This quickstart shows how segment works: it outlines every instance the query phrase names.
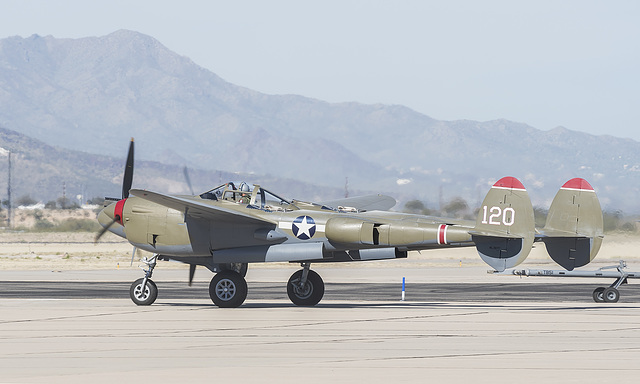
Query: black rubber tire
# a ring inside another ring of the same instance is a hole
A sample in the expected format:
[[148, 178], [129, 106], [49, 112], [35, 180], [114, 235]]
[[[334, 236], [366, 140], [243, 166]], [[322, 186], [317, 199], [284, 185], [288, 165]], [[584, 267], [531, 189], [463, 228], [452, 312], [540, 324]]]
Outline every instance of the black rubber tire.
[[618, 302], [618, 301], [620, 297], [619, 291], [615, 288], [613, 287], [609, 287], [605, 289], [603, 293], [604, 301], [608, 303], [613, 303]]
[[597, 287], [593, 292], [593, 300], [597, 303], [601, 303], [605, 302], [603, 292], [604, 294], [605, 287]]
[[303, 270], [298, 270], [291, 276], [287, 284], [287, 293], [293, 304], [300, 306], [315, 306], [322, 298], [324, 294], [324, 283], [321, 277], [314, 270], [309, 270], [305, 287], [301, 289], [298, 284], [302, 276]]
[[140, 278], [133, 282], [130, 288], [130, 297], [133, 302], [137, 305], [142, 306], [147, 306], [153, 304], [157, 298], [158, 290], [156, 284], [148, 278], [145, 289], [143, 294], [142, 289], [142, 285], [144, 278]]
[[247, 296], [248, 289], [246, 281], [238, 272], [231, 270], [223, 270], [215, 275], [212, 279], [209, 286], [209, 291], [210, 297], [214, 304], [221, 308], [235, 308], [241, 306], [245, 300]]

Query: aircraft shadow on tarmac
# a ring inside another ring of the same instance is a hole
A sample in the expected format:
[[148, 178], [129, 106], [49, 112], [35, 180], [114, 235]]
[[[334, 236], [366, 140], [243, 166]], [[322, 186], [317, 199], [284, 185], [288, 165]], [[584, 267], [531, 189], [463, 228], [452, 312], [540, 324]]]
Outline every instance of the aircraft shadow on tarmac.
[[[593, 284], [555, 283], [415, 283], [406, 285], [406, 300], [401, 303], [401, 288], [399, 284], [381, 283], [336, 283], [326, 284], [325, 300], [341, 301], [345, 303], [321, 302], [320, 307], [341, 307], [407, 305], [438, 305], [444, 303], [470, 302], [488, 304], [494, 304], [504, 302], [523, 302], [592, 303]], [[129, 295], [129, 282], [47, 281], [0, 281], [0, 298], [47, 299], [127, 299]], [[209, 304], [208, 282], [194, 282], [192, 287], [186, 288], [186, 282], [163, 282], [158, 296], [160, 300], [203, 300], [202, 305]], [[291, 303], [271, 303], [260, 304], [255, 301], [287, 300], [287, 294], [280, 283], [250, 283], [247, 307], [290, 307]], [[620, 303], [640, 303], [640, 285], [625, 284], [621, 288], [624, 293]]]

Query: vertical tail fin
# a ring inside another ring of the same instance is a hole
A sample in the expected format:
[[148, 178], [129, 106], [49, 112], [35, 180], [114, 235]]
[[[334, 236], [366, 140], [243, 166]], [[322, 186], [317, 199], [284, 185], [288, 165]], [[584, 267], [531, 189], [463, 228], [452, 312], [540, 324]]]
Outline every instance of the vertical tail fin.
[[603, 238], [603, 217], [601, 207], [594, 189], [585, 179], [575, 178], [565, 183], [557, 193], [549, 210], [545, 226], [540, 232], [543, 241], [551, 258], [562, 267], [569, 270], [586, 265], [594, 259], [600, 248]]
[[479, 211], [475, 228], [470, 233], [480, 256], [485, 262], [496, 270], [501, 271], [519, 264], [527, 257], [531, 249], [535, 236], [535, 224], [532, 204], [525, 188], [519, 180], [513, 177], [504, 177], [494, 184], [486, 196]]

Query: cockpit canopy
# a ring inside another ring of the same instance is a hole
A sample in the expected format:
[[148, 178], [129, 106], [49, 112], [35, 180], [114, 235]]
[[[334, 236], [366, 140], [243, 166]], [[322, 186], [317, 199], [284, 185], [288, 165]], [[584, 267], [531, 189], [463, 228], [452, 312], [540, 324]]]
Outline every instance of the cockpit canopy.
[[222, 201], [228, 201], [246, 205], [251, 208], [272, 211], [276, 211], [297, 210], [298, 208], [289, 201], [278, 196], [262, 188], [258, 185], [251, 186], [244, 182], [228, 182], [200, 195], [202, 199]]

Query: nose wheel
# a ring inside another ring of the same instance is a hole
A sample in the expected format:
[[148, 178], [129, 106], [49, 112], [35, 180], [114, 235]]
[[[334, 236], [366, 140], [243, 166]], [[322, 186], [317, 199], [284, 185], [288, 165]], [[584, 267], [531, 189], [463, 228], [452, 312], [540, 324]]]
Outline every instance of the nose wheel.
[[[140, 278], [133, 283], [130, 288], [130, 297], [133, 302], [137, 305], [143, 306], [150, 305], [155, 301], [157, 297], [158, 291], [156, 284], [151, 280], [144, 278]], [[143, 281], [146, 279], [146, 283]]]
[[144, 267], [140, 267], [145, 273], [144, 277], [136, 280], [130, 287], [130, 298], [136, 305], [145, 306], [153, 304], [157, 298], [158, 292], [157, 286], [151, 279], [152, 274], [157, 262], [158, 254], [153, 254], [155, 255], [148, 260], [146, 257], [141, 260], [142, 263], [147, 265], [149, 269], [144, 269]]

